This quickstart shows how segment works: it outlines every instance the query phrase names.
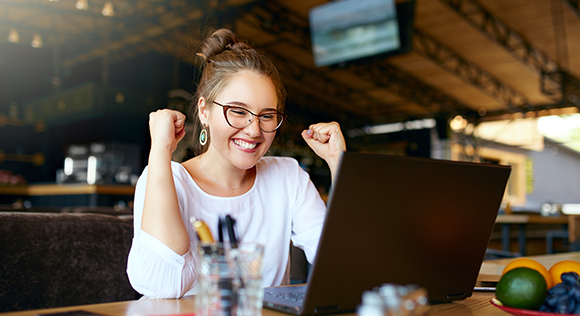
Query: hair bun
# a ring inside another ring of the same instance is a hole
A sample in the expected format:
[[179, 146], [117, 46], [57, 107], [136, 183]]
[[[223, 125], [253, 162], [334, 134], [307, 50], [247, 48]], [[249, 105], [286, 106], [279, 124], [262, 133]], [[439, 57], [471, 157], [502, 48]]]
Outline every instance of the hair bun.
[[202, 57], [205, 62], [210, 62], [216, 56], [226, 51], [231, 51], [235, 53], [242, 53], [249, 50], [253, 50], [249, 45], [245, 43], [240, 41], [237, 37], [231, 30], [225, 29], [220, 29], [216, 31], [202, 43], [200, 49], [200, 53], [197, 53], [198, 56]]

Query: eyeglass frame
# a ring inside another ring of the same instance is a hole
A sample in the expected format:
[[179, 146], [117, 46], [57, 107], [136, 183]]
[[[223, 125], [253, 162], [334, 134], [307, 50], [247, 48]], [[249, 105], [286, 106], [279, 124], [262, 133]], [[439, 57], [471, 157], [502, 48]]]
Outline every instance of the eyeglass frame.
[[[237, 106], [228, 105], [224, 105], [215, 101], [211, 101], [214, 103], [222, 107], [223, 109], [224, 118], [230, 127], [238, 129], [242, 129], [248, 126], [253, 122], [255, 117], [258, 117], [259, 126], [262, 131], [267, 133], [271, 133], [276, 131], [280, 128], [287, 117], [287, 115], [277, 111], [273, 111], [278, 115], [282, 117], [281, 121], [275, 129], [271, 131], [267, 131], [262, 128], [261, 121], [261, 117], [268, 114], [255, 114], [249, 110], [243, 107]], [[243, 127], [237, 127], [232, 125], [229, 121], [227, 115], [227, 110], [231, 108], [235, 108], [240, 109], [249, 113], [252, 115], [252, 119]]]

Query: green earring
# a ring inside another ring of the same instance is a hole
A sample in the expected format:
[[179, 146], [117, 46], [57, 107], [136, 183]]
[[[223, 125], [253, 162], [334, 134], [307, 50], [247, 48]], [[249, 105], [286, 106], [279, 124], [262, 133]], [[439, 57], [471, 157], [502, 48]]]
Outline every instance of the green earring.
[[200, 133], [199, 139], [200, 143], [202, 146], [206, 145], [208, 138], [208, 134], [206, 128], [204, 127]]

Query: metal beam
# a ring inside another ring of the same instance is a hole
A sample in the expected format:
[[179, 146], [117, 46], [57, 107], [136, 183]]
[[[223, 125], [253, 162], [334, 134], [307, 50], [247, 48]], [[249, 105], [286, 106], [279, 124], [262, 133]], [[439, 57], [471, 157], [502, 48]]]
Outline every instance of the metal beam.
[[551, 80], [561, 82], [562, 84], [559, 92], [563, 97], [560, 103], [562, 107], [567, 106], [574, 106], [580, 108], [580, 80], [576, 77], [565, 71], [561, 71], [559, 72], [545, 73], [541, 75]]
[[[555, 104], [562, 104], [568, 102], [569, 99], [580, 99], [580, 91], [574, 87], [563, 86], [579, 80], [565, 71], [559, 63], [553, 60], [545, 53], [533, 45], [522, 35], [494, 15], [475, 0], [438, 0], [453, 10], [461, 17], [493, 41], [501, 45], [517, 59], [524, 64], [529, 66], [540, 74], [542, 91], [545, 95], [558, 96], [562, 99]], [[580, 0], [561, 0], [568, 1], [571, 6], [578, 10]], [[567, 81], [559, 81], [564, 77], [554, 74], [561, 74], [566, 72]]]
[[426, 33], [419, 30], [415, 29], [413, 33], [413, 48], [415, 52], [433, 61], [449, 72], [454, 74], [464, 81], [476, 87], [492, 97], [499, 101], [513, 111], [523, 110], [529, 103], [524, 95], [515, 89], [502, 82], [497, 78], [480, 67], [464, 58], [457, 52], [445, 45]]
[[354, 66], [349, 66], [349, 71], [374, 82], [377, 86], [390, 89], [399, 95], [421, 106], [421, 105], [433, 115], [443, 112], [448, 113], [453, 113], [464, 112], [468, 107], [453, 98], [438, 90], [434, 89], [416, 78], [403, 72], [397, 68], [388, 63], [384, 62], [376, 62], [372, 67]]
[[563, 0], [561, 1], [566, 1], [573, 10], [575, 10], [576, 14], [578, 14], [580, 17], [580, 0]]
[[539, 72], [552, 72], [560, 70], [560, 66], [545, 53], [532, 45], [524, 36], [513, 29], [486, 9], [475, 0], [438, 0], [453, 10], [461, 17], [475, 28], [492, 40], [502, 46], [524, 64], [532, 66], [532, 69]]
[[[442, 3], [457, 13], [457, 14], [491, 40], [503, 47], [509, 52], [518, 60], [540, 74], [558, 72], [562, 70], [560, 65], [526, 39], [523, 35], [513, 29], [508, 25], [494, 15], [475, 0], [438, 0]], [[559, 87], [562, 83], [549, 81], [547, 82], [542, 82], [542, 85], [550, 88], [543, 93], [550, 95], [549, 91], [554, 91], [553, 87]]]

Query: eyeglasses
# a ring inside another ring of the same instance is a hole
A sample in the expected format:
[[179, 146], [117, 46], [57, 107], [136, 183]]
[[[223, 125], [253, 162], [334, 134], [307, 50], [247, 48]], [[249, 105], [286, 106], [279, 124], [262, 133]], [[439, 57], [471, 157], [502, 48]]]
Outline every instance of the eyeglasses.
[[265, 132], [274, 132], [281, 126], [287, 115], [276, 111], [272, 111], [262, 114], [255, 114], [248, 110], [242, 107], [226, 105], [221, 104], [215, 101], [212, 102], [222, 107], [226, 121], [230, 126], [239, 129], [244, 128], [252, 123], [255, 117], [258, 117], [260, 129]]

